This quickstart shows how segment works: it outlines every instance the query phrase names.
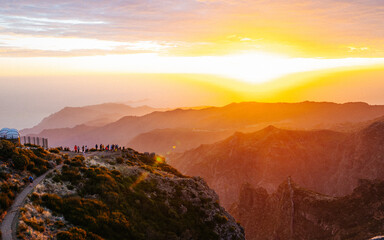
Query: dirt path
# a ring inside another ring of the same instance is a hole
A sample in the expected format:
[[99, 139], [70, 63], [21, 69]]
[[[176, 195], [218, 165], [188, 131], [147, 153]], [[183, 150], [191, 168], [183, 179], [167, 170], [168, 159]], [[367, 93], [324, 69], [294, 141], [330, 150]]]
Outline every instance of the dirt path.
[[8, 211], [1, 225], [2, 239], [3, 240], [11, 240], [16, 239], [16, 224], [18, 219], [19, 211], [20, 207], [24, 205], [23, 204], [27, 197], [33, 190], [37, 185], [43, 181], [47, 174], [51, 173], [52, 172], [57, 169], [61, 169], [62, 165], [60, 165], [55, 168], [48, 171], [34, 180], [32, 185], [29, 185], [24, 188], [23, 191], [18, 194], [14, 202], [11, 207]]

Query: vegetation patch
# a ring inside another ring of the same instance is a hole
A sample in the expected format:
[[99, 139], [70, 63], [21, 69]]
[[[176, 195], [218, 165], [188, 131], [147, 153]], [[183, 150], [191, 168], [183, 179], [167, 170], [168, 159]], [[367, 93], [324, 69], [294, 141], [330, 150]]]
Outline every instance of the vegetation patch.
[[[217, 204], [217, 195], [202, 182], [195, 179], [186, 177], [162, 161], [137, 153], [114, 158], [103, 157], [99, 166], [90, 164], [84, 157], [80, 156], [65, 160], [61, 172], [52, 175], [52, 181], [58, 184], [63, 184], [76, 191], [76, 195], [59, 195], [54, 192], [47, 192], [31, 196], [33, 202], [51, 210], [55, 216], [63, 216], [65, 220], [76, 228], [64, 229], [57, 234], [57, 239], [166, 239], [220, 239], [220, 227], [235, 239], [243, 239], [241, 227], [233, 221], [228, 220], [229, 215]], [[109, 165], [108, 161], [112, 161], [117, 165]]]
[[28, 177], [31, 176], [35, 177], [44, 173], [62, 161], [60, 155], [54, 155], [40, 147], [35, 145], [30, 145], [22, 146], [6, 140], [0, 140], [0, 190], [1, 188], [0, 197], [0, 215], [2, 215], [12, 204], [16, 194], [28, 183]]

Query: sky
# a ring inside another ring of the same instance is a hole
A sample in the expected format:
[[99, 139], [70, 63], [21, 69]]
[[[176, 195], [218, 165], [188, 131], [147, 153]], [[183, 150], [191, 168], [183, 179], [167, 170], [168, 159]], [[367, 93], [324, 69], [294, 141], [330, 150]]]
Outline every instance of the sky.
[[384, 104], [384, 97], [380, 92], [384, 87], [383, 75], [384, 67], [384, 2], [380, 0], [161, 0], [92, 0], [65, 0], [61, 1], [39, 0], [1, 0], [0, 5], [0, 81], [2, 93], [0, 97], [0, 125], [19, 128], [30, 127], [36, 124], [44, 117], [66, 106], [78, 106], [108, 102], [133, 102], [160, 107], [211, 105], [223, 105], [236, 101], [283, 101], [290, 102], [310, 100], [343, 102], [364, 101], [373, 104]]

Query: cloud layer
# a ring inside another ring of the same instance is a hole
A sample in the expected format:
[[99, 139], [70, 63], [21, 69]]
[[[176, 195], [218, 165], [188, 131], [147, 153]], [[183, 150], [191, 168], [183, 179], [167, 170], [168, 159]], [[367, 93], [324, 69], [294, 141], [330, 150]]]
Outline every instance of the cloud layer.
[[131, 50], [120, 47], [143, 42], [150, 42], [157, 46], [175, 46], [171, 48], [164, 47], [146, 48], [144, 52], [160, 52], [170, 54], [193, 55], [207, 55], [227, 53], [231, 51], [254, 50], [280, 51], [298, 56], [341, 57], [384, 57], [384, 47], [382, 43], [384, 33], [384, 2], [380, 0], [278, 0], [272, 1], [260, 0], [141, 0], [77, 1], [73, 0], [61, 1], [37, 0], [2, 0], [0, 11], [0, 40], [0, 55], [29, 56], [43, 56], [53, 52], [57, 55], [67, 56], [69, 51], [74, 55], [91, 54], [90, 48], [62, 50], [69, 47], [59, 46], [55, 49], [45, 49], [41, 47], [15, 46], [3, 36], [23, 39], [27, 36], [31, 38], [75, 38], [107, 41], [104, 43], [122, 42], [110, 50], [98, 45], [93, 46], [95, 52], [117, 52], [126, 53]]

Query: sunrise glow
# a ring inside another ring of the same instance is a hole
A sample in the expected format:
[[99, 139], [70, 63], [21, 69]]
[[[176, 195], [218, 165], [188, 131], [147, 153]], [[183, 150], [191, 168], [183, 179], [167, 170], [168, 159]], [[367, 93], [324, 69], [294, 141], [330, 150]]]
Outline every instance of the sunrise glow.
[[[373, 0], [363, 4], [359, 1], [339, 2], [330, 1], [310, 2], [304, 0], [286, 1], [274, 1], [267, 4], [263, 1], [229, 1], [225, 0], [205, 1], [188, 0], [182, 2], [170, 1], [166, 4], [156, 1], [148, 3], [112, 1], [98, 4], [67, 1], [63, 4], [51, 2], [36, 4], [25, 1], [18, 2], [6, 1], [0, 10], [0, 77], [5, 92], [19, 92], [20, 87], [31, 86], [22, 95], [44, 90], [32, 81], [62, 91], [61, 95], [44, 96], [63, 107], [68, 91], [79, 91], [78, 97], [72, 97], [73, 104], [106, 101], [134, 101], [147, 98], [150, 105], [221, 105], [236, 101], [303, 101], [312, 99], [350, 101], [351, 97], [345, 95], [340, 99], [337, 91], [344, 91], [344, 87], [348, 85], [349, 71], [363, 72], [369, 76], [361, 76], [357, 89], [365, 89], [362, 94], [358, 93], [358, 100], [374, 103], [384, 102], [384, 98], [368, 92], [384, 88], [378, 73], [384, 68], [384, 48], [382, 44], [382, 24], [381, 5]], [[330, 96], [307, 86], [316, 86], [319, 76], [326, 76], [334, 72], [346, 76], [338, 78], [343, 84], [324, 80], [334, 95]], [[76, 88], [69, 88], [80, 84], [84, 87], [94, 89], [81, 92]], [[306, 88], [309, 94], [294, 94]], [[111, 88], [108, 93], [101, 90], [101, 86]], [[366, 79], [370, 79], [374, 84], [365, 84]], [[189, 93], [188, 97], [182, 96], [185, 91]], [[357, 93], [354, 88], [347, 93]]]

